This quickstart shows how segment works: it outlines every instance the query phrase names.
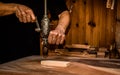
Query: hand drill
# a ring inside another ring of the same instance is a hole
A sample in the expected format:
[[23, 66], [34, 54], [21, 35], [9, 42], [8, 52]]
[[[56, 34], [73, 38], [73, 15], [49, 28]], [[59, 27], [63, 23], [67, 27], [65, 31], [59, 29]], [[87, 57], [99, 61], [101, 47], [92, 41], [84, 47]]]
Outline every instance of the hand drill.
[[41, 21], [41, 29], [42, 33], [41, 31], [42, 43], [43, 43], [42, 46], [42, 53], [44, 57], [48, 56], [48, 42], [49, 28], [49, 22], [50, 22], [48, 17], [47, 14], [47, 0], [44, 0], [44, 15]]
[[[48, 16], [47, 16], [47, 0], [44, 0], [44, 14], [42, 20], [41, 20], [41, 29], [38, 20], [36, 19], [36, 26], [38, 27], [35, 29], [35, 31], [40, 32], [40, 36], [42, 39], [41, 39], [42, 41], [39, 42], [42, 43], [41, 45], [42, 48], [39, 49], [43, 49], [41, 50], [42, 53], [41, 54], [43, 55], [43, 57], [47, 57], [48, 56], [48, 35], [49, 35], [49, 23], [50, 22]], [[37, 17], [36, 18], [37, 18]]]

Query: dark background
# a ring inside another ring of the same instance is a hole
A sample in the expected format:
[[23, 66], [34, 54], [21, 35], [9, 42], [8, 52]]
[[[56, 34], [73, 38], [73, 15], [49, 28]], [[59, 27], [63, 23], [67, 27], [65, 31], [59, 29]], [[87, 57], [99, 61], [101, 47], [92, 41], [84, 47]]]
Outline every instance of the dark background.
[[[1, 32], [1, 40], [0, 45], [1, 43], [0, 56], [0, 63], [4, 63], [10, 61], [20, 58], [32, 55], [38, 55], [40, 54], [39, 43], [39, 34], [41, 33], [35, 32], [36, 25], [35, 23], [31, 23], [23, 24], [25, 23], [20, 23], [18, 19], [15, 15], [16, 14], [13, 14], [11, 15], [0, 17], [0, 26], [2, 27], [0, 27], [2, 31]], [[31, 8], [34, 12], [35, 14], [38, 18], [39, 24], [41, 21], [42, 16], [43, 18], [43, 4], [39, 2], [42, 2], [42, 0], [33, 0], [35, 1], [31, 0], [4, 0], [1, 2], [12, 3], [17, 3], [26, 5]]]

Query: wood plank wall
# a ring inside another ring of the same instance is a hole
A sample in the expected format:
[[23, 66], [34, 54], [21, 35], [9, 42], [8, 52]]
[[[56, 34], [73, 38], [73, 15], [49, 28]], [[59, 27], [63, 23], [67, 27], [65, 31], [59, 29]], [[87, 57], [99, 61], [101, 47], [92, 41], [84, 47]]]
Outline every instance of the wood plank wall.
[[[116, 8], [113, 10], [106, 8], [106, 0], [71, 0], [67, 0], [67, 4], [69, 9], [72, 4], [73, 6], [71, 14], [71, 21], [69, 29], [68, 27], [68, 32], [66, 38], [66, 44], [83, 44], [87, 43], [92, 46], [99, 47], [107, 47], [111, 45], [115, 40], [115, 28], [116, 22], [115, 24], [116, 20], [115, 18], [116, 14]], [[72, 3], [72, 1], [76, 2], [74, 3]]]
[[117, 18], [116, 31], [116, 35], [115, 33], [116, 37], [116, 42], [117, 48], [119, 48], [120, 50], [120, 0], [117, 0]]

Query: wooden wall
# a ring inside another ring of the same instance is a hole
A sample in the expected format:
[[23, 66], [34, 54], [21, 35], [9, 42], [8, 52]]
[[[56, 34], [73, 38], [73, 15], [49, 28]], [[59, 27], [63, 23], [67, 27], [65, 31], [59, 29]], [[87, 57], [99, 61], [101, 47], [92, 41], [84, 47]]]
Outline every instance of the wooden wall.
[[99, 47], [107, 47], [115, 41], [115, 32], [116, 20], [115, 15], [116, 17], [116, 8], [113, 9], [115, 10], [113, 10], [106, 8], [106, 0], [73, 0], [73, 3], [72, 0], [67, 0], [67, 4], [69, 9], [72, 4], [73, 6], [71, 14], [71, 21], [69, 29], [68, 27], [68, 32], [66, 38], [66, 44], [83, 44], [87, 43], [92, 46]]
[[117, 18], [116, 31], [116, 35], [115, 33], [116, 37], [116, 42], [117, 48], [119, 48], [120, 50], [120, 0], [118, 0], [117, 5]]

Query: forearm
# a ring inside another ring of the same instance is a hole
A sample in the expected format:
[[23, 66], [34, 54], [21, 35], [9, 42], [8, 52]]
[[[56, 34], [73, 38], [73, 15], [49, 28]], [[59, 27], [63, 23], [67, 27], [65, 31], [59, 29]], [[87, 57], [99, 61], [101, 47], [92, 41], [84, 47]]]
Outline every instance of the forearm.
[[15, 13], [16, 8], [16, 4], [12, 3], [5, 3], [7, 4], [0, 2], [0, 16], [10, 15], [11, 14]]
[[70, 16], [69, 11], [63, 11], [59, 16], [58, 27], [57, 25], [56, 29], [60, 29], [61, 31], [65, 33], [66, 30], [69, 24], [70, 20]]

